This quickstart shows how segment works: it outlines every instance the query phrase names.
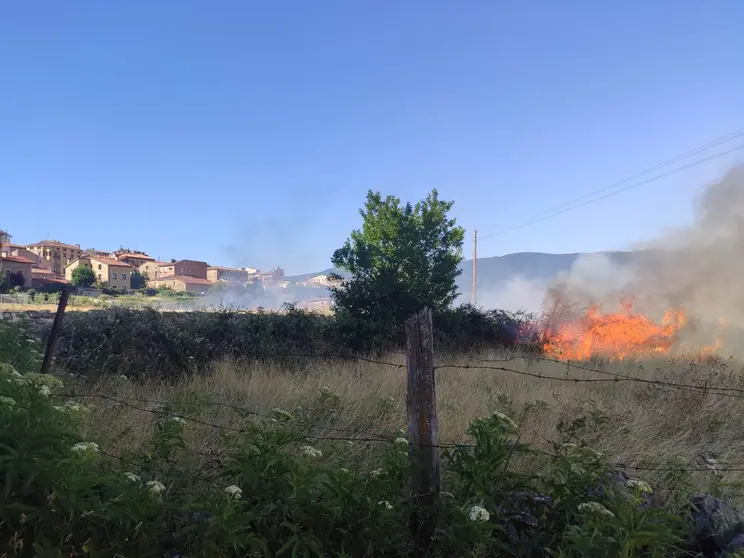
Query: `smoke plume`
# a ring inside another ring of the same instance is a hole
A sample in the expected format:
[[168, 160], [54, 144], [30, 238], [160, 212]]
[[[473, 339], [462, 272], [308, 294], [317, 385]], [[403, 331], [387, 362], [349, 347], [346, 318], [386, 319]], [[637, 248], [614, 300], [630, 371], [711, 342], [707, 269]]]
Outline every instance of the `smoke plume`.
[[744, 328], [744, 291], [740, 282], [744, 276], [744, 165], [730, 170], [720, 181], [710, 184], [696, 206], [694, 222], [691, 226], [666, 233], [633, 251], [628, 264], [619, 265], [604, 257], [594, 255], [580, 258], [566, 275], [557, 277], [546, 295], [545, 308], [549, 310], [564, 307], [585, 308], [591, 304], [599, 304], [603, 311], [616, 311], [620, 300], [634, 300], [633, 309], [659, 320], [668, 308], [682, 308], [689, 320], [681, 335], [681, 342], [689, 345], [712, 343], [723, 329], [725, 333], [724, 349], [731, 354], [744, 352], [744, 347], [735, 352], [732, 336], [740, 336]]

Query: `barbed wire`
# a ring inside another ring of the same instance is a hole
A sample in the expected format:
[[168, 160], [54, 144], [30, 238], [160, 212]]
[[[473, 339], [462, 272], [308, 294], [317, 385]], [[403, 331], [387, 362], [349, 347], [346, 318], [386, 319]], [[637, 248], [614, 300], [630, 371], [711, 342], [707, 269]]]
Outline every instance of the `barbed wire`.
[[[249, 429], [232, 427], [209, 422], [177, 412], [171, 412], [160, 409], [148, 409], [129, 404], [124, 399], [134, 400], [154, 404], [173, 405], [172, 401], [144, 400], [137, 398], [121, 398], [97, 394], [56, 394], [60, 397], [97, 397], [119, 403], [134, 410], [150, 413], [165, 418], [172, 418], [176, 417], [200, 425], [237, 433], [248, 433]], [[309, 439], [321, 441], [342, 441], [362, 443], [384, 443], [393, 444], [397, 441], [382, 433], [378, 434], [348, 429], [339, 429], [319, 425], [320, 429], [340, 432], [350, 434], [346, 436], [327, 436], [302, 433], [302, 437]], [[667, 467], [632, 465], [617, 462], [612, 464], [613, 468], [640, 471], [669, 472], [704, 472], [708, 473], [723, 472], [744, 472], [744, 464], [732, 463], [724, 463], [729, 467]], [[476, 449], [478, 445], [469, 443], [442, 443], [432, 444], [411, 442], [406, 440], [408, 446], [446, 450]], [[243, 413], [272, 419], [271, 415], [232, 405], [226, 405]], [[558, 459], [562, 456], [536, 448], [529, 447], [528, 452], [542, 455], [551, 459]], [[105, 452], [100, 453], [126, 462], [124, 458]], [[129, 462], [140, 467], [144, 467], [141, 463]]]
[[[535, 360], [559, 364], [569, 368], [573, 368], [611, 377], [614, 378], [604, 382], [629, 381], [645, 384], [649, 384], [683, 390], [697, 390], [724, 396], [739, 398], [744, 398], [744, 389], [734, 387], [680, 383], [636, 377], [631, 375], [612, 372], [575, 363], [542, 357], [524, 357], [528, 360]], [[499, 366], [488, 366], [456, 365], [441, 365], [440, 367], [445, 367], [500, 370], [546, 379], [576, 382], [582, 382], [603, 381], [598, 379], [567, 378], [558, 376], [550, 376], [537, 373], [530, 373]], [[485, 359], [476, 359], [482, 362], [501, 362]]]

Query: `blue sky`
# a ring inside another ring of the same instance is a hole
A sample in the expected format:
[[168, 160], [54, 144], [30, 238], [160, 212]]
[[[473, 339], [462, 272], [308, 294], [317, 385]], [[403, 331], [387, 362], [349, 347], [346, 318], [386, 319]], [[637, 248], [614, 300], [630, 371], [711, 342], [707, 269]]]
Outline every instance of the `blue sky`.
[[[444, 198], [454, 199], [459, 224], [487, 235], [642, 170], [744, 126], [744, 3], [738, 0], [641, 2], [535, 1], [527, 2], [407, 0], [284, 2], [162, 0], [157, 2], [48, 1], [4, 3], [0, 10], [0, 227], [10, 230], [16, 242], [31, 243], [47, 236], [101, 250], [128, 246], [161, 258], [195, 258], [222, 265], [281, 266], [293, 273], [327, 268], [331, 254], [361, 222], [357, 212], [369, 188], [416, 202], [435, 186]], [[689, 220], [695, 195], [741, 157], [741, 151], [677, 175], [480, 243], [481, 257], [519, 251], [563, 252], [622, 248]]]

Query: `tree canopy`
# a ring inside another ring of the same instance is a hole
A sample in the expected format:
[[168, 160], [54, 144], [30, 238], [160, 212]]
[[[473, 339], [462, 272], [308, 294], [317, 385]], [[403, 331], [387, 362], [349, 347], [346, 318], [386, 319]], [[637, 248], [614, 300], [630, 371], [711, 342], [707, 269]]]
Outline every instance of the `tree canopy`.
[[15, 288], [22, 287], [26, 283], [22, 271], [12, 272], [6, 269], [4, 270], [0, 270], [0, 293], [4, 294], [9, 292]]
[[464, 231], [448, 213], [455, 202], [440, 200], [436, 188], [427, 197], [414, 206], [410, 203], [402, 204], [399, 198], [392, 196], [383, 197], [379, 192], [368, 191], [365, 205], [360, 211], [363, 221], [362, 229], [352, 231], [350, 238], [332, 256], [332, 265], [348, 272], [348, 278], [334, 276], [341, 284], [331, 289], [337, 311], [385, 329], [400, 329], [406, 318], [426, 305], [435, 312], [449, 308], [457, 296], [456, 280], [460, 272]]
[[95, 272], [89, 267], [80, 265], [72, 271], [71, 278], [71, 285], [78, 287], [90, 287], [95, 283], [96, 279]]

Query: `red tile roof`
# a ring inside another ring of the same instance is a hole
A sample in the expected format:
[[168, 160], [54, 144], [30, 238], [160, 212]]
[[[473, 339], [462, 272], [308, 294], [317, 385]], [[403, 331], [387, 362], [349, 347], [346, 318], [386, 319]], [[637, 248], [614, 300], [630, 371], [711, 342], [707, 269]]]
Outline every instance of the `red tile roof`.
[[55, 246], [65, 248], [69, 248], [82, 251], [80, 246], [71, 245], [67, 244], [54, 240], [44, 240], [27, 246], [32, 247]]
[[176, 280], [181, 281], [188, 284], [213, 285], [214, 283], [209, 280], [187, 276], [169, 275], [171, 276], [160, 277], [150, 280], [150, 282], [172, 281]]
[[122, 253], [124, 254], [119, 254], [117, 257], [119, 260], [127, 258], [146, 260], [154, 261], [154, 258], [144, 254]]
[[37, 275], [49, 275], [56, 276], [56, 274], [50, 270], [45, 268], [33, 267], [32, 268], [32, 274]]
[[29, 259], [19, 256], [11, 256], [13, 255], [5, 256], [0, 256], [0, 260], [5, 261], [24, 264], [34, 264], [35, 262]]
[[93, 256], [89, 256], [88, 259], [95, 262], [100, 263], [111, 266], [124, 267], [132, 268], [132, 266], [126, 262], [122, 262], [118, 260], [110, 258]]

